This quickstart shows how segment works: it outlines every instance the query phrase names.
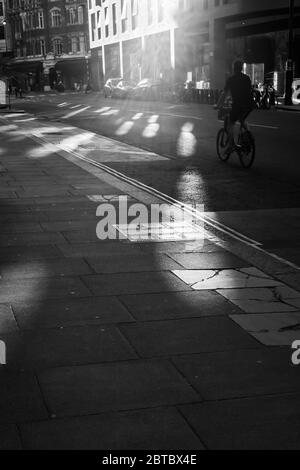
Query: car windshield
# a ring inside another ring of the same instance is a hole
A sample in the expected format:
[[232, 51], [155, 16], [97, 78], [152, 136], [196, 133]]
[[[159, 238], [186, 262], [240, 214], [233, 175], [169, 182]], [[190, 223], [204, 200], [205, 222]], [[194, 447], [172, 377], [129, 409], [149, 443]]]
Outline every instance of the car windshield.
[[121, 81], [118, 83], [118, 87], [125, 87], [129, 85], [129, 83], [125, 81], [121, 80], [123, 81]]
[[143, 80], [139, 82], [137, 86], [144, 86], [150, 84], [151, 84], [149, 79], [143, 79]]

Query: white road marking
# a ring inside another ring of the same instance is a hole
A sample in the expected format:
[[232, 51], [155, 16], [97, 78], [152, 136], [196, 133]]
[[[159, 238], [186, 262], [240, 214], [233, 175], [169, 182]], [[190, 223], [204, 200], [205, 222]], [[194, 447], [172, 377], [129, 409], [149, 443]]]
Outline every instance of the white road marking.
[[259, 125], [261, 124], [259, 124], [249, 123], [250, 126], [254, 127], [258, 127], [263, 128], [276, 130], [280, 128], [277, 126]]
[[81, 108], [74, 111], [62, 117], [62, 119], [67, 119], [83, 112], [90, 108], [90, 106], [86, 106], [88, 107]]
[[[156, 113], [160, 116], [175, 117], [186, 119], [203, 120], [203, 118], [198, 116], [192, 116], [177, 114], [167, 113], [161, 112]], [[155, 111], [151, 112], [152, 111], [143, 111], [143, 114], [152, 115], [156, 115]], [[134, 113], [138, 113], [138, 110], [130, 109], [127, 111]]]

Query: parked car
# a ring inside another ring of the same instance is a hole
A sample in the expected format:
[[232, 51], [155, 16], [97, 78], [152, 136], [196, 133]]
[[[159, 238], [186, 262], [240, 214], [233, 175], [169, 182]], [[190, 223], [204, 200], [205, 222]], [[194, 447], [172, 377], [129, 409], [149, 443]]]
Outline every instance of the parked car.
[[118, 85], [123, 79], [120, 77], [118, 78], [109, 78], [106, 82], [104, 86], [104, 94], [105, 98], [112, 98], [114, 95], [114, 93]]
[[131, 97], [135, 99], [142, 100], [149, 100], [153, 101], [161, 99], [161, 98], [163, 91], [163, 83], [160, 81], [155, 81], [151, 79], [147, 78], [146, 78], [141, 81], [140, 81], [136, 87], [134, 87], [131, 93]]
[[134, 84], [131, 82], [123, 79], [119, 81], [118, 85], [114, 88], [113, 93], [113, 97], [123, 99], [129, 98], [131, 94], [133, 89], [134, 89]]

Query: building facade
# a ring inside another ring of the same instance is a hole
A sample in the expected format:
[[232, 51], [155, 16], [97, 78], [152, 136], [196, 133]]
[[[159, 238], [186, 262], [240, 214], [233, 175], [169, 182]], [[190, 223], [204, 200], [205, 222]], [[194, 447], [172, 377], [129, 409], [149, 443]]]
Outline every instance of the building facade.
[[1, 58], [5, 57], [5, 56], [8, 51], [8, 46], [6, 38], [7, 29], [5, 28], [7, 27], [6, 22], [5, 1], [4, 0], [0, 0], [0, 56]]
[[9, 31], [9, 41], [13, 56], [10, 62], [10, 74], [22, 75], [24, 86], [30, 89], [43, 89], [48, 90], [54, 87], [61, 80], [66, 88], [71, 88], [75, 83], [87, 81], [88, 77], [88, 53], [89, 49], [88, 32], [87, 0], [6, 0], [6, 20]]
[[[211, 64], [210, 62], [212, 81], [218, 89], [223, 82], [224, 76], [230, 72], [232, 61], [237, 58], [243, 58], [249, 66], [253, 65], [253, 72], [252, 77], [253, 81], [259, 78], [259, 68], [257, 68], [258, 77], [255, 76], [255, 66], [261, 66], [265, 77], [277, 76], [275, 85], [280, 91], [284, 90], [284, 77], [288, 56], [289, 30], [289, 0], [242, 0], [228, 1], [214, 9], [214, 13], [210, 22], [210, 44]], [[300, 0], [295, 0], [293, 28], [294, 28], [293, 52], [294, 68], [294, 76], [300, 76]], [[249, 74], [252, 69], [249, 67]]]
[[[92, 55], [92, 70], [94, 87], [101, 86], [105, 78], [122, 76], [136, 81], [141, 78], [165, 78], [177, 81], [189, 79], [216, 88], [222, 88], [226, 76], [231, 70], [232, 61], [237, 58], [242, 58], [251, 66], [258, 65], [252, 69], [267, 74], [276, 71], [283, 74], [288, 52], [288, 32], [289, 0], [213, 0], [89, 0], [89, 30]], [[295, 0], [295, 50], [299, 51], [300, 23], [300, 0]], [[300, 74], [299, 53], [295, 57], [295, 74]]]

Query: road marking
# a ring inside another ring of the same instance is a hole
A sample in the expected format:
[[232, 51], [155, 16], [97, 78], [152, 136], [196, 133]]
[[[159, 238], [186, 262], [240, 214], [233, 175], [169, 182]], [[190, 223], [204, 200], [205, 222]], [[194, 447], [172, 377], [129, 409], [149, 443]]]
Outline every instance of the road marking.
[[76, 115], [85, 111], [90, 108], [90, 106], [86, 106], [88, 107], [81, 108], [69, 113], [66, 115], [61, 118], [63, 119], [67, 119]]
[[80, 104], [77, 104], [79, 105], [71, 106], [70, 109], [76, 109], [84, 105]]
[[[198, 116], [192, 116], [176, 114], [166, 113], [162, 112], [162, 113], [156, 111], [150, 112], [152, 111], [144, 111], [143, 114], [151, 115], [155, 115], [171, 117], [177, 117], [185, 119], [203, 120], [203, 118]], [[137, 113], [139, 112], [139, 110], [129, 109], [128, 112]]]
[[250, 126], [255, 127], [265, 128], [268, 129], [277, 130], [280, 128], [277, 126], [273, 126], [263, 125], [251, 123], [249, 123]]

